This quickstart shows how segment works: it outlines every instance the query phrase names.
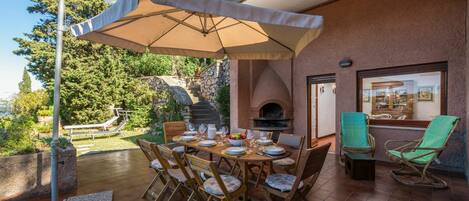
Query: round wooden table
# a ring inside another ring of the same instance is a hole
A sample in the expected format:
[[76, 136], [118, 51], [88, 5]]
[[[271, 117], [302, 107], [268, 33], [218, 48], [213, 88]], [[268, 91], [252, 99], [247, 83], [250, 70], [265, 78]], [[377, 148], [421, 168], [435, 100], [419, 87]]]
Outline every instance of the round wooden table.
[[[224, 153], [224, 150], [232, 146], [228, 143], [222, 143], [221, 139], [215, 140], [218, 142], [216, 146], [209, 147], [205, 147], [199, 146], [198, 142], [201, 140], [198, 138], [192, 141], [186, 141], [182, 140], [182, 135], [173, 136], [172, 140], [177, 143], [201, 151], [208, 152], [210, 155], [210, 160], [212, 160], [212, 154], [225, 158], [237, 161], [240, 166], [242, 173], [243, 182], [247, 188], [248, 182], [248, 163], [258, 163], [263, 162], [269, 164], [269, 170], [268, 175], [272, 172], [273, 168], [272, 165], [272, 161], [288, 157], [291, 153], [290, 151], [286, 151], [286, 153], [278, 156], [268, 156], [264, 154], [256, 148], [246, 147], [248, 151], [245, 155], [237, 156], [231, 155]], [[243, 200], [247, 200], [248, 196], [248, 192], [246, 191], [243, 197]]]

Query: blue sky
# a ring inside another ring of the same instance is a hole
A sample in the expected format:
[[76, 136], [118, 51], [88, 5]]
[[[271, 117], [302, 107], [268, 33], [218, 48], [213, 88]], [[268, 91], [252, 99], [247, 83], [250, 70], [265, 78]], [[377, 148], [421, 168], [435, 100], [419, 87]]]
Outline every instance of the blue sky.
[[[0, 8], [0, 21], [3, 27], [0, 31], [0, 46], [1, 44], [0, 53], [0, 98], [6, 98], [18, 92], [18, 84], [21, 80], [23, 68], [27, 65], [27, 60], [21, 56], [17, 56], [12, 53], [13, 50], [17, 49], [18, 45], [12, 39], [23, 35], [23, 33], [30, 32], [33, 26], [39, 22], [39, 15], [33, 15], [28, 13], [26, 9], [31, 4], [30, 0], [2, 0], [2, 5]], [[33, 81], [32, 86], [33, 90], [36, 89], [41, 88], [41, 84], [31, 75]]]

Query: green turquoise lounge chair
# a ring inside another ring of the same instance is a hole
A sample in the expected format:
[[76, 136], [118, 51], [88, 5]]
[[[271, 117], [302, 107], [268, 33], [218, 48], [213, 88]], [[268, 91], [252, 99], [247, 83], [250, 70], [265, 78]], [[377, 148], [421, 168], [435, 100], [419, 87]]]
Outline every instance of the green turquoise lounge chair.
[[[367, 114], [360, 112], [342, 112], [341, 117], [341, 141], [339, 153], [340, 151], [340, 156], [342, 156], [342, 152], [355, 153], [368, 153], [374, 156], [375, 148], [375, 142], [374, 137], [369, 134], [367, 119]], [[342, 157], [340, 163], [343, 164]]]
[[[385, 143], [385, 147], [386, 153], [390, 159], [400, 164], [402, 168], [391, 171], [391, 176], [397, 181], [406, 185], [413, 186], [417, 186], [437, 188], [447, 188], [447, 183], [443, 180], [429, 173], [428, 168], [432, 163], [434, 161], [440, 163], [438, 159], [439, 156], [446, 147], [448, 140], [455, 129], [460, 117], [441, 115], [433, 119], [425, 131], [423, 138], [413, 141], [390, 140]], [[391, 149], [389, 145], [398, 143], [405, 143], [404, 145]]]

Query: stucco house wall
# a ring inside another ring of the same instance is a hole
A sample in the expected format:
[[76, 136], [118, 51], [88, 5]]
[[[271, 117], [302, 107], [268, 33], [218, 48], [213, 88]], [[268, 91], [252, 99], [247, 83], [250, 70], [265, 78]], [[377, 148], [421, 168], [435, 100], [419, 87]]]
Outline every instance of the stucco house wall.
[[[339, 118], [342, 111], [357, 111], [357, 71], [372, 69], [438, 62], [444, 61], [448, 63], [448, 114], [458, 116], [463, 118], [456, 132], [450, 141], [450, 147], [442, 156], [444, 164], [442, 168], [457, 171], [464, 171], [466, 133], [466, 85], [465, 81], [466, 73], [466, 13], [467, 9], [466, 0], [424, 0], [420, 1], [396, 0], [340, 0], [305, 12], [311, 14], [324, 16], [324, 26], [323, 31], [319, 37], [305, 48], [294, 61], [293, 88], [294, 122], [294, 133], [300, 135], [306, 135], [307, 129], [307, 94], [306, 76], [335, 73], [336, 77], [336, 93], [337, 97], [336, 106], [336, 131], [340, 130]], [[378, 128], [372, 128], [371, 132], [377, 140], [377, 160], [385, 160], [383, 145], [386, 140], [393, 139], [414, 139], [419, 137], [423, 134], [423, 130]], [[290, 61], [268, 61], [266, 65], [276, 71], [290, 91]], [[349, 68], [340, 68], [337, 63], [346, 56], [353, 60], [353, 66]], [[232, 96], [239, 104], [246, 97]], [[237, 70], [241, 69], [243, 65], [238, 65]]]
[[[465, 50], [466, 56], [466, 72], [465, 76], [466, 78], [466, 125], [469, 125], [469, 112], [467, 112], [467, 108], [469, 108], [469, 93], [467, 93], [468, 90], [469, 92], [469, 81], [467, 81], [469, 77], [469, 43], [467, 43], [468, 40], [469, 42], [469, 34], [467, 34], [469, 31], [469, 16], [467, 13], [469, 10], [469, 0], [467, 0], [466, 3], [466, 28], [465, 32], [466, 37], [466, 52]], [[468, 178], [469, 178], [469, 142], [469, 138], [467, 134], [467, 127], [465, 131], [466, 135], [465, 141], [466, 143], [466, 159], [465, 163], [466, 169], [466, 178]], [[468, 183], [469, 183], [469, 179], [467, 179]]]

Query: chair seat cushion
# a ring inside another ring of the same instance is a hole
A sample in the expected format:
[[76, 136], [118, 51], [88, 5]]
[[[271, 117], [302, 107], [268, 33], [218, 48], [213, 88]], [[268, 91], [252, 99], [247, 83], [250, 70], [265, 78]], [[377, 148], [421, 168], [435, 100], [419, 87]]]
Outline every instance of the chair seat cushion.
[[[287, 192], [291, 191], [296, 178], [296, 176], [287, 174], [273, 174], [266, 177], [265, 183], [269, 186], [282, 192]], [[300, 189], [304, 186], [303, 181], [301, 181], [298, 187], [298, 189]]]
[[[160, 162], [158, 162], [160, 161], [156, 159], [152, 161], [151, 162], [151, 167], [156, 169], [160, 169], [159, 170], [163, 168]], [[177, 165], [175, 162], [168, 160], [168, 162], [170, 166], [170, 168], [174, 168], [178, 166]]]
[[295, 164], [295, 160], [291, 158], [287, 157], [289, 158], [278, 159], [280, 160], [274, 160], [273, 163], [274, 165], [279, 166], [290, 166]]
[[183, 146], [177, 146], [173, 148], [172, 147], [172, 151], [174, 151], [178, 153], [184, 153], [185, 151], [185, 147]]
[[[428, 153], [430, 151], [418, 150], [417, 151], [407, 152], [406, 151], [403, 155], [406, 160], [407, 160], [423, 155]], [[418, 164], [427, 164], [432, 159], [435, 154], [433, 153], [434, 154], [429, 154], [425, 156], [411, 160], [413, 161], [410, 161]], [[393, 150], [389, 150], [388, 153], [390, 155], [393, 157], [397, 158], [402, 159], [401, 153], [403, 152]]]
[[[168, 169], [168, 173], [170, 176], [183, 183], [187, 181], [187, 179], [184, 174], [181, 170], [182, 169], [176, 168], [178, 169]], [[185, 168], [187, 172], [191, 178], [194, 178], [194, 176], [190, 168], [189, 167], [185, 167]]]
[[[231, 193], [237, 190], [241, 187], [241, 181], [235, 177], [230, 175], [220, 175], [221, 178], [229, 193]], [[207, 193], [220, 196], [224, 194], [214, 177], [211, 177], [205, 181], [203, 185], [205, 190]]]

